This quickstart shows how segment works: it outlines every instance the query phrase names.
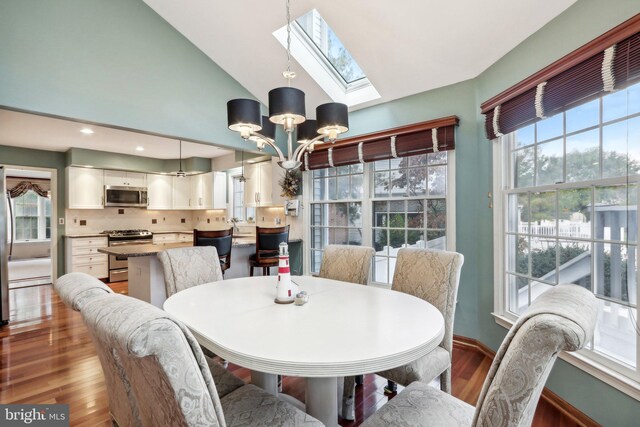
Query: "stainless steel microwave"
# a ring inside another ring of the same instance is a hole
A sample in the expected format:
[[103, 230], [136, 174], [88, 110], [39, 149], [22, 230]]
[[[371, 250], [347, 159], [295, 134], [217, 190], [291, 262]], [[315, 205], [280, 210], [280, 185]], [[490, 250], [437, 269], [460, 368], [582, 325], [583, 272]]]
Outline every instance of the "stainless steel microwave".
[[106, 185], [104, 192], [104, 207], [147, 207], [147, 188], [142, 187], [112, 186]]

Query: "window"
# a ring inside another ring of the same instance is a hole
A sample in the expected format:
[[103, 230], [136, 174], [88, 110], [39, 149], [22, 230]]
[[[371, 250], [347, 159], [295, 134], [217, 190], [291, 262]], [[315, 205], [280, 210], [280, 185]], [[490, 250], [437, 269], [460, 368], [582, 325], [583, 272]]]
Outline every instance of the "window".
[[329, 244], [340, 244], [361, 245], [363, 240], [362, 227], [363, 164], [357, 164], [335, 168], [313, 170], [313, 201], [311, 205], [311, 269], [314, 273], [319, 271], [322, 258], [322, 249]]
[[503, 175], [495, 181], [500, 187], [502, 208], [496, 212], [505, 237], [498, 243], [504, 246], [505, 259], [498, 261], [497, 270], [501, 279], [497, 312], [515, 319], [541, 293], [559, 283], [575, 283], [592, 291], [599, 300], [599, 316], [594, 338], [588, 345], [585, 355], [636, 380], [640, 379], [638, 368], [638, 324], [637, 315], [638, 293], [638, 212], [640, 163], [640, 83], [575, 107], [504, 136], [499, 147]]
[[51, 227], [50, 223], [51, 211], [51, 202], [49, 198], [39, 196], [31, 190], [21, 196], [12, 199], [15, 222], [15, 240], [17, 241], [50, 239], [51, 234]]
[[447, 248], [446, 239], [447, 151], [375, 162], [373, 166], [372, 205], [372, 240], [376, 254], [373, 271], [373, 281], [391, 284], [395, 267], [395, 260], [399, 249], [404, 247], [429, 248], [444, 250]]
[[[336, 102], [341, 102], [351, 106], [380, 98], [379, 94], [338, 37], [316, 9], [312, 10], [295, 20], [291, 26], [291, 53], [296, 60], [330, 97]], [[286, 48], [287, 42], [286, 26], [276, 30], [273, 34], [280, 43]]]
[[312, 189], [310, 221], [310, 267], [312, 272], [318, 272], [322, 261], [322, 249], [328, 244], [344, 244], [373, 246], [376, 252], [372, 267], [372, 282], [390, 284], [393, 278], [397, 251], [403, 247], [412, 247], [454, 250], [452, 210], [447, 209], [453, 199], [451, 190], [453, 171], [450, 164], [454, 156], [452, 151], [447, 151], [362, 164], [315, 170], [308, 173], [312, 178]]
[[308, 39], [312, 41], [313, 43], [344, 81], [347, 85], [366, 77], [364, 73], [334, 32], [322, 17], [317, 10], [313, 9], [296, 20], [296, 22], [304, 32]]
[[255, 208], [244, 207], [244, 181], [240, 181], [240, 176], [232, 176], [232, 218], [236, 218], [240, 221], [252, 221], [255, 217]]

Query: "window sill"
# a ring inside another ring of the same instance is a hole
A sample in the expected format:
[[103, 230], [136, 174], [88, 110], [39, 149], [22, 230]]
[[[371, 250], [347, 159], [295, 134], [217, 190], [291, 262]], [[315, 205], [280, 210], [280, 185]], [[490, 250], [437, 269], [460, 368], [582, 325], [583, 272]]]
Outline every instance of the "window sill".
[[[563, 360], [591, 375], [614, 388], [639, 401], [640, 401], [640, 383], [612, 369], [584, 354], [580, 352], [561, 352], [559, 357]], [[514, 322], [507, 317], [496, 313], [492, 313], [496, 323], [505, 328], [510, 329]]]
[[17, 240], [12, 243], [17, 245], [21, 244], [38, 243], [47, 243], [52, 241], [49, 239], [43, 239], [41, 240], [37, 239], [34, 239], [30, 240]]

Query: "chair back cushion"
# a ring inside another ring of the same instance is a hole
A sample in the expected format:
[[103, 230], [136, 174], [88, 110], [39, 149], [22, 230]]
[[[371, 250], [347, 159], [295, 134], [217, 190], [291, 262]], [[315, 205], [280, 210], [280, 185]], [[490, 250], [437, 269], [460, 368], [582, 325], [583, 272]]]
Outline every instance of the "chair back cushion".
[[198, 343], [186, 327], [163, 311], [151, 305], [131, 297], [117, 294], [108, 297], [100, 297], [86, 304], [81, 314], [95, 341], [100, 343], [100, 348], [112, 352], [114, 358], [119, 360], [128, 380], [128, 384], [135, 397], [137, 416], [141, 425], [152, 426], [225, 426], [221, 405], [206, 361]]
[[283, 242], [288, 242], [289, 230], [289, 225], [282, 227], [256, 227], [256, 260], [258, 261], [262, 258], [271, 258], [278, 257], [279, 253], [279, 245]]
[[222, 272], [217, 251], [214, 246], [201, 246], [197, 247], [190, 247], [170, 249], [161, 252], [157, 255], [163, 267], [164, 276], [167, 298], [179, 291], [195, 286], [211, 282], [222, 280], [223, 278]]
[[480, 395], [474, 416], [474, 426], [530, 426], [541, 393], [553, 365], [560, 351], [574, 351], [581, 348], [592, 338], [597, 316], [597, 306], [595, 296], [589, 291], [576, 285], [557, 285], [538, 297], [511, 328], [500, 347], [491, 366]]
[[80, 311], [85, 303], [95, 297], [114, 292], [108, 286], [98, 279], [85, 273], [77, 272], [62, 275], [54, 284], [54, 288], [65, 304], [76, 311]]
[[212, 246], [216, 247], [217, 251], [219, 257], [227, 256], [230, 252], [232, 247], [232, 237], [230, 234], [229, 236], [219, 237], [198, 237], [197, 240], [196, 246]]
[[461, 270], [464, 260], [464, 256], [460, 253], [427, 249], [401, 248], [398, 253], [392, 285], [392, 289], [415, 296], [424, 300], [435, 306], [444, 315], [445, 333], [441, 346], [451, 354], [453, 343], [453, 327], [458, 288]]
[[363, 246], [337, 245], [328, 245], [324, 249], [321, 267], [319, 273], [320, 277], [354, 283], [366, 285], [368, 280], [372, 257], [374, 256], [375, 252], [374, 248]]

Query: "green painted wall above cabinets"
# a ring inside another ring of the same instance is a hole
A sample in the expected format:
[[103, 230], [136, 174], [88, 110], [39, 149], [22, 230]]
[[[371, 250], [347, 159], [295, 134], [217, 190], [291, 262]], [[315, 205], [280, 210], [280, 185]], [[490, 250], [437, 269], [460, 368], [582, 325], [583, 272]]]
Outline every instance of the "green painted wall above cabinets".
[[239, 147], [242, 141], [237, 134], [228, 130], [226, 122], [226, 101], [235, 98], [254, 98], [249, 92], [140, 0], [3, 0], [0, 6], [0, 105], [30, 111], [100, 123], [232, 147]]
[[[179, 159], [158, 159], [146, 157], [77, 148], [72, 148], [65, 153], [65, 166], [90, 166], [105, 169], [121, 170], [150, 173], [175, 172], [179, 170]], [[182, 159], [182, 169], [187, 173], [191, 172], [204, 173], [211, 171], [211, 159], [195, 157]]]

